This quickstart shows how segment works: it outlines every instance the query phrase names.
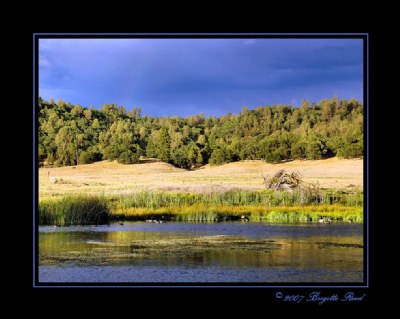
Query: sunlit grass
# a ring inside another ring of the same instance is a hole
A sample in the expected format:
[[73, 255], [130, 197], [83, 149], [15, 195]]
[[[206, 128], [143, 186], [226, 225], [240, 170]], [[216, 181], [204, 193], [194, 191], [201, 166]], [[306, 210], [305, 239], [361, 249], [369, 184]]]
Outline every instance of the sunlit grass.
[[105, 224], [112, 219], [143, 220], [147, 219], [208, 222], [245, 219], [252, 221], [280, 221], [284, 222], [303, 221], [315, 221], [324, 217], [339, 221], [346, 221], [363, 222], [363, 194], [359, 191], [346, 192], [331, 190], [319, 191], [318, 195], [298, 192], [290, 192], [268, 191], [248, 192], [241, 190], [233, 190], [225, 192], [211, 192], [199, 194], [150, 192], [144, 191], [129, 195], [107, 196], [76, 195], [53, 199], [41, 200], [39, 204], [39, 224], [70, 225]]
[[113, 216], [119, 218], [130, 220], [161, 219], [173, 219], [177, 221], [191, 221], [210, 222], [215, 221], [238, 220], [243, 219], [242, 216], [247, 218], [251, 221], [287, 221], [291, 222], [296, 221], [316, 221], [323, 217], [329, 217], [338, 221], [346, 221], [363, 222], [363, 209], [359, 207], [350, 207], [334, 205], [296, 206], [267, 207], [255, 205], [239, 206], [217, 205], [194, 204], [178, 207], [174, 206], [155, 208], [157, 209], [141, 208], [118, 208], [113, 211]]
[[269, 207], [290, 206], [317, 205], [337, 205], [359, 207], [363, 207], [363, 194], [360, 190], [356, 190], [347, 192], [334, 190], [320, 190], [317, 192], [307, 192], [299, 191], [287, 192], [267, 190], [261, 191], [245, 191], [238, 189], [224, 192], [213, 192], [212, 190], [199, 194], [177, 193], [154, 192], [144, 191], [129, 195], [123, 195], [118, 198], [119, 204], [122, 208], [147, 208], [154, 209], [172, 206], [178, 207], [199, 204], [230, 206], [238, 206], [257, 205]]

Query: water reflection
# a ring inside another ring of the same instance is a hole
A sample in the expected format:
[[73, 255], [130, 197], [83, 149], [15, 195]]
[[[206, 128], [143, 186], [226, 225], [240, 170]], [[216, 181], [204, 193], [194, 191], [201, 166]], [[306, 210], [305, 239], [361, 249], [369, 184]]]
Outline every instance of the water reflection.
[[[127, 223], [123, 227], [117, 224], [97, 227], [40, 227], [39, 238], [39, 281], [55, 281], [68, 282], [72, 281], [153, 282], [288, 282], [363, 282], [363, 249], [349, 246], [349, 244], [363, 245], [362, 224], [347, 224], [319, 225], [314, 223], [294, 224], [238, 223], [205, 224], [175, 223], [163, 224]], [[204, 247], [196, 244], [190, 249], [177, 249], [176, 245], [191, 243], [201, 238], [212, 238], [218, 235], [231, 236], [251, 241], [251, 245], [228, 244], [219, 246], [214, 246], [208, 242]], [[267, 239], [266, 248], [256, 244]], [[77, 256], [87, 256], [87, 259], [73, 259]], [[279, 246], [269, 249], [268, 243]], [[318, 243], [335, 243], [335, 245], [322, 245]]]

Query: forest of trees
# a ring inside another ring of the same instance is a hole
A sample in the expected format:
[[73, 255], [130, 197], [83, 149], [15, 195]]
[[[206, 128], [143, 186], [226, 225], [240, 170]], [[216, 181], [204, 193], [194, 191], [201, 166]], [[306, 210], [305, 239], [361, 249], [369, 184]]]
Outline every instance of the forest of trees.
[[157, 158], [182, 168], [191, 168], [206, 164], [218, 164], [249, 159], [263, 159], [271, 164], [294, 159], [318, 159], [336, 156], [346, 158], [363, 157], [363, 106], [361, 102], [353, 99], [349, 100], [328, 99], [312, 104], [305, 99], [299, 108], [284, 105], [268, 106], [260, 106], [253, 110], [243, 107], [239, 114], [229, 114], [219, 117], [206, 117], [202, 114], [182, 118], [175, 116], [157, 118], [142, 115], [142, 109], [135, 107], [128, 113], [124, 107], [113, 104], [103, 105], [100, 110], [70, 104], [62, 100], [46, 102], [39, 98], [38, 117], [38, 159], [40, 164], [59, 166], [85, 164], [107, 159], [125, 164], [138, 163], [140, 157]]

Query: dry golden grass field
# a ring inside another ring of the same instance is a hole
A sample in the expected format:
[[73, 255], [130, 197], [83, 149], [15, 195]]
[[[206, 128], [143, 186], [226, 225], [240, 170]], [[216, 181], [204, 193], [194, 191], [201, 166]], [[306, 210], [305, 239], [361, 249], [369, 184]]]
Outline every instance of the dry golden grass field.
[[[104, 195], [127, 194], [144, 190], [154, 190], [172, 192], [203, 192], [210, 189], [225, 190], [236, 188], [248, 190], [258, 190], [264, 188], [262, 174], [274, 174], [280, 169], [300, 172], [306, 182], [318, 182], [322, 188], [343, 188], [351, 186], [363, 187], [363, 159], [347, 159], [330, 158], [332, 159], [312, 161], [295, 161], [278, 164], [268, 164], [260, 160], [253, 160], [231, 163], [219, 166], [213, 166], [207, 165], [192, 171], [177, 168], [163, 162], [151, 162], [129, 165], [124, 165], [114, 162], [104, 161], [91, 164], [56, 168], [39, 168], [39, 198], [56, 197], [71, 194], [91, 194]], [[51, 179], [58, 178], [57, 182], [53, 184]]]

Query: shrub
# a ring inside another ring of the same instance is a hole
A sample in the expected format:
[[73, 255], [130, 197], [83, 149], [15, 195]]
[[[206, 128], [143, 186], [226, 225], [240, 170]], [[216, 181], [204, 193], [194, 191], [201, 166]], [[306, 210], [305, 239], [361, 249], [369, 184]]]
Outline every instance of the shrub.
[[120, 154], [117, 161], [122, 164], [131, 164], [138, 163], [139, 161], [139, 156], [135, 153], [131, 152], [133, 151], [128, 150]]

